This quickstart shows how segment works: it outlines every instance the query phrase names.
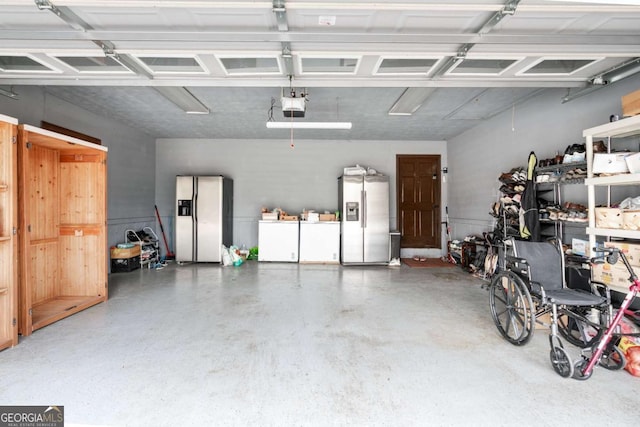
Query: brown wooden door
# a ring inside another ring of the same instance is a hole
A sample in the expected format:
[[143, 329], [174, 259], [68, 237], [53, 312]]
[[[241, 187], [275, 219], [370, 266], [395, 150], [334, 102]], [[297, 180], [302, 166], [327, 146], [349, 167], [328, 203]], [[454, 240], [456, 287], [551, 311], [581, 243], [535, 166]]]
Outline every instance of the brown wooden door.
[[398, 229], [401, 233], [401, 247], [408, 248], [437, 248], [441, 247], [440, 182], [440, 155], [397, 155], [397, 195]]

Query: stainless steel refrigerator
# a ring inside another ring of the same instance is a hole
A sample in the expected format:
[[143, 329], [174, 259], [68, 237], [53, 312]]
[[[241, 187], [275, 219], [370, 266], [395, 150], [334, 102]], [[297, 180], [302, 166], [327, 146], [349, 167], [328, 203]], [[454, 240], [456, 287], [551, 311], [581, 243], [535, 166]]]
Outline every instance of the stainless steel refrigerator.
[[382, 175], [344, 175], [338, 178], [339, 186], [339, 203], [341, 211], [341, 263], [346, 264], [388, 264], [389, 259], [389, 177]]
[[221, 248], [223, 244], [228, 247], [233, 244], [233, 180], [222, 176], [176, 176], [176, 217], [175, 226], [176, 234], [175, 238], [176, 262], [222, 262]]

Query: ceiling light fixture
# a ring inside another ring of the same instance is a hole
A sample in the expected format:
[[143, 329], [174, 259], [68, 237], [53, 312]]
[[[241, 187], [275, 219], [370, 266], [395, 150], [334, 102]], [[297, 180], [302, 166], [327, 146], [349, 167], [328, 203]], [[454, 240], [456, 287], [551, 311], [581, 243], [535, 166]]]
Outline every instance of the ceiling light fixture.
[[16, 93], [11, 89], [8, 90], [0, 88], [0, 95], [2, 95], [8, 97], [12, 99], [18, 99], [18, 94]]
[[345, 130], [349, 130], [353, 127], [351, 122], [286, 122], [266, 121], [266, 127], [270, 129], [324, 129]]
[[158, 86], [153, 88], [188, 114], [209, 114], [210, 110], [205, 105], [186, 89], [183, 87], [170, 87]]
[[411, 115], [421, 107], [426, 100], [436, 89], [431, 87], [411, 87], [406, 89], [390, 109], [388, 113], [390, 115]]

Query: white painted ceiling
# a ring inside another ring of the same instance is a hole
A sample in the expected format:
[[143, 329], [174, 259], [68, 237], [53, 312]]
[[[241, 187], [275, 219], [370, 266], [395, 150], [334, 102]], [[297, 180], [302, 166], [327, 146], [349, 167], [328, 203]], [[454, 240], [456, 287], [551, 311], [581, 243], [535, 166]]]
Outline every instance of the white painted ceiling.
[[[273, 120], [285, 121], [279, 106], [282, 89], [308, 93], [306, 117], [294, 121], [352, 121], [351, 131], [295, 130], [298, 138], [329, 139], [446, 140], [548, 88], [562, 88], [569, 96], [600, 88], [599, 80], [607, 81], [629, 67], [640, 72], [640, 6], [638, 1], [464, 0], [370, 2], [363, 0], [325, 1], [297, 0], [252, 1], [128, 0], [7, 0], [0, 1], [0, 90], [19, 95], [26, 85], [45, 86], [46, 92], [97, 113], [114, 118], [156, 137], [233, 138], [281, 138], [290, 136], [290, 131], [266, 129], [265, 124], [274, 98]], [[184, 87], [209, 109], [209, 115], [187, 114], [153, 88], [158, 87]], [[388, 115], [389, 110], [407, 88], [434, 88], [421, 106], [413, 115]], [[430, 61], [433, 66], [405, 69], [386, 68], [399, 60]], [[546, 64], [579, 67], [573, 71], [560, 73], [544, 68]], [[87, 69], [74, 65], [85, 58], [94, 58], [82, 64], [112, 64], [114, 68], [98, 67]], [[154, 66], [150, 56], [193, 67], [175, 70], [160, 59]], [[256, 67], [234, 70], [229, 64], [255, 61]], [[313, 69], [314, 63], [327, 61], [344, 67]], [[476, 69], [488, 63], [505, 66], [496, 71]]]

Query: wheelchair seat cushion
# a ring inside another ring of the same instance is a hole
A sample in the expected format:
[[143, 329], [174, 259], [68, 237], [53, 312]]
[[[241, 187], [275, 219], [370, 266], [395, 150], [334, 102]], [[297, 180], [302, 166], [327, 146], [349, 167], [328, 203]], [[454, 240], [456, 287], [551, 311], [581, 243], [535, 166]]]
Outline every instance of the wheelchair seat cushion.
[[598, 306], [606, 303], [606, 298], [594, 294], [572, 289], [555, 289], [546, 291], [546, 296], [554, 303], [559, 305], [582, 306]]

